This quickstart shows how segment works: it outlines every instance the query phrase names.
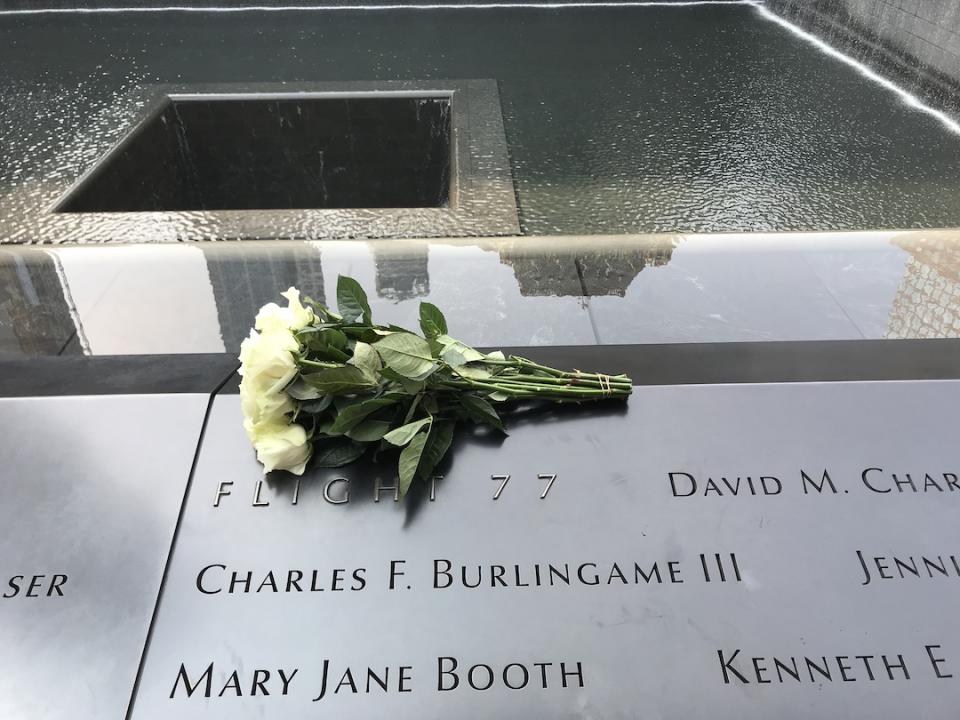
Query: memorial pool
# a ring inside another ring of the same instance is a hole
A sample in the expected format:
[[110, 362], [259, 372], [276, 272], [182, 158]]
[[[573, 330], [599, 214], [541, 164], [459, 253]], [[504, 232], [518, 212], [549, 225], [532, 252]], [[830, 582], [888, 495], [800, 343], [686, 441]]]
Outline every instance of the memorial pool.
[[[89, 226], [80, 215], [61, 216], [48, 211], [82, 174], [110, 149], [137, 118], [143, 87], [204, 84], [242, 88], [261, 84], [306, 86], [313, 82], [489, 80], [497, 82], [522, 235], [827, 230], [952, 227], [960, 225], [960, 135], [953, 126], [906, 103], [901, 96], [776, 21], [763, 8], [742, 3], [689, 6], [445, 9], [296, 10], [272, 12], [181, 12], [0, 14], [0, 124], [4, 161], [0, 168], [0, 242], [131, 242], [209, 237], [202, 216], [183, 213]], [[302, 237], [303, 229], [294, 224], [272, 234], [277, 237]], [[450, 235], [426, 222], [413, 236]], [[338, 236], [334, 225], [318, 235]]]

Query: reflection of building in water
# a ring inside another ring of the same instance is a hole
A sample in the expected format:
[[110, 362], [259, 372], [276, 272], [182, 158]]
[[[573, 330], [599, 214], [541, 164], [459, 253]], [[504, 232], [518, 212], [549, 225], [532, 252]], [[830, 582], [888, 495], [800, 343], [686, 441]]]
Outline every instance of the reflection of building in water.
[[19, 249], [15, 251], [0, 251], [0, 353], [11, 353], [31, 355], [81, 354], [82, 349], [66, 296], [52, 256], [44, 251]]
[[615, 295], [623, 298], [628, 287], [635, 277], [647, 266], [654, 267], [666, 265], [672, 256], [673, 247], [644, 250], [607, 251], [598, 253], [578, 253], [576, 264], [587, 296], [604, 296]]
[[292, 286], [298, 287], [303, 294], [323, 302], [325, 294], [320, 251], [312, 245], [302, 244], [273, 251], [261, 248], [223, 247], [213, 244], [202, 244], [207, 261], [207, 268], [216, 304], [221, 334], [227, 352], [234, 352], [249, 334], [253, 319], [261, 305], [270, 302], [285, 303], [279, 293]]
[[383, 243], [377, 243], [372, 246], [376, 270], [376, 293], [378, 297], [394, 301], [400, 301], [429, 295], [428, 254], [428, 246], [424, 244], [416, 245], [404, 244], [402, 253], [392, 251]]
[[960, 336], [960, 246], [932, 237], [920, 240], [896, 240], [892, 241], [911, 254], [893, 302], [886, 335], [891, 338], [935, 338]]
[[607, 244], [595, 250], [578, 248], [559, 252], [546, 252], [542, 245], [526, 248], [520, 243], [501, 250], [501, 261], [512, 267], [522, 296], [624, 296], [631, 282], [647, 266], [657, 267], [667, 264], [672, 256], [673, 244], [655, 248], [617, 247]]

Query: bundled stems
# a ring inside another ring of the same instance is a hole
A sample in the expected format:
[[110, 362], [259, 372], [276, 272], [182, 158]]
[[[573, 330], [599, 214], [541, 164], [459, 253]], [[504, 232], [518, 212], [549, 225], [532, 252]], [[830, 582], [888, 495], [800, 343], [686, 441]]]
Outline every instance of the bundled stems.
[[495, 378], [487, 381], [481, 381], [468, 379], [443, 381], [443, 387], [454, 389], [474, 389], [497, 393], [502, 393], [517, 398], [537, 398], [545, 400], [556, 400], [572, 402], [610, 398], [624, 398], [631, 394], [632, 387], [619, 384], [607, 386], [599, 382], [587, 387], [576, 387], [570, 384], [557, 385], [543, 382], [543, 378], [520, 378], [515, 376], [508, 379]]

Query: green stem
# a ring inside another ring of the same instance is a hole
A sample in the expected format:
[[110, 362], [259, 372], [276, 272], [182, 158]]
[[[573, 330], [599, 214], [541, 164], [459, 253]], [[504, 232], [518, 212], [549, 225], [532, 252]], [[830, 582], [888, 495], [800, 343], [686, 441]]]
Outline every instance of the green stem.
[[403, 424], [407, 424], [411, 421], [416, 410], [423, 396], [423, 393], [418, 393], [414, 398], [408, 411], [405, 419]]
[[[549, 374], [552, 378], [559, 379], [572, 379], [597, 378], [602, 374], [598, 373], [586, 373], [578, 371], [569, 372], [560, 370], [546, 366], [540, 364], [518, 356], [511, 356], [504, 360], [489, 359], [482, 361], [487, 364], [505, 367], [514, 367], [520, 369], [527, 368], [537, 370]], [[617, 375], [607, 376], [612, 382], [621, 381], [632, 385], [626, 375]]]
[[494, 365], [520, 368], [527, 367], [543, 371], [555, 377], [559, 377], [564, 374], [562, 371], [535, 363], [529, 360], [515, 356], [509, 356], [506, 360], [487, 359], [482, 362]]
[[476, 389], [494, 392], [501, 390], [512, 397], [536, 397], [536, 394], [524, 389], [508, 388], [502, 388], [494, 385], [490, 385], [480, 381], [470, 380], [446, 380], [441, 383], [442, 387], [449, 389]]
[[590, 397], [616, 397], [630, 394], [626, 388], [617, 387], [605, 388], [584, 387], [578, 388], [527, 383], [514, 383], [507, 381], [496, 381], [496, 385], [501, 388], [509, 387], [527, 390], [540, 395], [558, 394], [563, 396]]
[[609, 397], [624, 397], [629, 394], [625, 389], [613, 388], [609, 390], [589, 388], [570, 388], [528, 383], [511, 383], [495, 378], [487, 382], [468, 379], [462, 381], [454, 380], [448, 380], [443, 383], [446, 387], [461, 388], [470, 387], [495, 392], [503, 392], [514, 397], [567, 398], [591, 399]]
[[343, 367], [343, 364], [334, 362], [327, 362], [310, 360], [301, 357], [297, 359], [297, 364], [301, 366], [307, 366], [327, 369]]
[[590, 386], [603, 388], [607, 387], [627, 389], [632, 387], [631, 381], [614, 377], [602, 380], [597, 374], [582, 373], [578, 375], [573, 375], [567, 378], [547, 377], [520, 374], [516, 375], [504, 375], [494, 376], [493, 381], [504, 380], [515, 382], [556, 385], [565, 387], [578, 386]]

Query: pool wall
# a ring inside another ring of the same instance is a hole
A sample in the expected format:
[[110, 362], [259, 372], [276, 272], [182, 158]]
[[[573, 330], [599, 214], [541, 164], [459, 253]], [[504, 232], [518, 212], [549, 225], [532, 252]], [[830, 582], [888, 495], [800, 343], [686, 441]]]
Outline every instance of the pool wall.
[[923, 99], [956, 117], [960, 115], [960, 4], [953, 0], [912, 0], [906, 3], [899, 0], [766, 0], [768, 8], [835, 47], [841, 49]]
[[[949, 0], [754, 0], [761, 5], [845, 52], [942, 110], [960, 118], [960, 2]], [[140, 10], [177, 7], [234, 9], [241, 8], [285, 8], [301, 6], [408, 5], [440, 3], [444, 5], [501, 4], [515, 5], [536, 4], [538, 0], [0, 0], [0, 12], [31, 12], [133, 8]], [[543, 2], [565, 2], [573, 4], [607, 4], [614, 2], [632, 4], [640, 0], [539, 0]], [[743, 2], [752, 0], [705, 0], [709, 2]], [[657, 0], [684, 4], [690, 0]]]

